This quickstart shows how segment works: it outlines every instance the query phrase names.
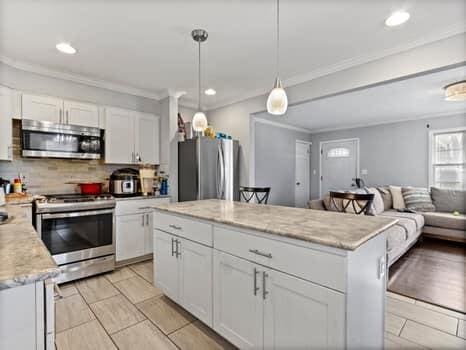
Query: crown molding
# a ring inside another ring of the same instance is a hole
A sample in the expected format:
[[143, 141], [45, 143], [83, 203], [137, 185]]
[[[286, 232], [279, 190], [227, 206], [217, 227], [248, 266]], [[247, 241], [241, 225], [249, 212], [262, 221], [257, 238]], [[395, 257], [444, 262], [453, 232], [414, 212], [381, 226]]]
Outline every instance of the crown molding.
[[311, 134], [315, 134], [329, 132], [344, 130], [349, 130], [359, 128], [372, 127], [381, 125], [385, 125], [411, 121], [422, 120], [433, 118], [445, 117], [458, 116], [462, 115], [466, 117], [466, 112], [463, 110], [457, 110], [459, 111], [440, 112], [428, 114], [424, 114], [412, 117], [394, 120], [369, 123], [361, 123], [333, 128], [313, 129], [309, 131]]
[[[335, 73], [354, 67], [407, 51], [425, 45], [446, 39], [466, 32], [466, 25], [462, 23], [456, 23], [441, 32], [432, 35], [428, 35], [406, 44], [397, 46], [393, 48], [383, 50], [370, 54], [365, 54], [327, 66], [316, 69], [307, 73], [298, 75], [281, 81], [285, 87], [289, 87], [297, 85], [328, 75]], [[207, 110], [212, 110], [234, 104], [251, 98], [260, 96], [269, 93], [272, 87], [272, 83], [269, 88], [263, 88], [254, 90], [237, 95], [233, 98], [220, 101], [209, 106]]]
[[293, 125], [285, 124], [277, 122], [262, 118], [258, 117], [254, 117], [253, 120], [256, 123], [266, 124], [269, 125], [282, 128], [305, 133], [311, 133], [311, 130], [303, 127], [298, 127]]
[[0, 55], [0, 62], [17, 69], [45, 76], [69, 81], [94, 87], [102, 88], [116, 92], [152, 99], [159, 100], [163, 98], [161, 94], [148, 90], [134, 87], [109, 81], [98, 79], [83, 75], [71, 73], [68, 73], [48, 68], [38, 65], [18, 60], [12, 59], [4, 55]]

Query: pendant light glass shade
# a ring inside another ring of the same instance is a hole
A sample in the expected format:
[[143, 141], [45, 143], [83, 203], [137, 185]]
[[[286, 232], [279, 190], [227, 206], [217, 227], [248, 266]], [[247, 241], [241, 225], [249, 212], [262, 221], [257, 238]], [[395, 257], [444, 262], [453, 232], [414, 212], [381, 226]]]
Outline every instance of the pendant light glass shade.
[[193, 116], [192, 123], [192, 127], [195, 132], [202, 132], [207, 128], [208, 124], [206, 116], [203, 112], [198, 112]]
[[280, 21], [279, 23], [280, 15], [280, 9], [279, 0], [277, 0], [276, 3], [276, 33], [277, 37], [276, 48], [276, 65], [277, 75], [274, 86], [268, 97], [266, 106], [269, 114], [276, 115], [283, 115], [286, 113], [288, 105], [288, 99], [285, 91], [279, 78], [280, 46]]
[[267, 110], [269, 114], [276, 115], [282, 115], [286, 113], [288, 105], [288, 99], [285, 91], [282, 86], [279, 78], [277, 77], [275, 82], [274, 87], [270, 93], [267, 100]]
[[461, 81], [448, 85], [444, 87], [445, 93], [445, 100], [450, 101], [466, 101], [466, 81]]

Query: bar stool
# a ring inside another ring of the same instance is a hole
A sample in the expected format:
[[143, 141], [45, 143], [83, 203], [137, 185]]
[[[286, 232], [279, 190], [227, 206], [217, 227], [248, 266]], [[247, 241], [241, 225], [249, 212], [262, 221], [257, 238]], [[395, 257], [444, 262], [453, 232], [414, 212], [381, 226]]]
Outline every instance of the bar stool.
[[248, 203], [255, 198], [255, 202], [259, 204], [267, 204], [271, 188], [269, 187], [250, 187], [240, 186], [239, 192], [240, 194], [240, 202], [242, 197], [247, 203]]
[[[350, 205], [355, 214], [359, 214], [363, 213], [367, 215], [369, 211], [372, 204], [374, 198], [374, 194], [365, 194], [345, 192], [334, 192], [330, 191], [329, 194], [331, 203], [335, 208], [338, 212], [342, 212], [346, 213]], [[338, 205], [336, 199], [338, 199], [341, 203], [341, 205]]]

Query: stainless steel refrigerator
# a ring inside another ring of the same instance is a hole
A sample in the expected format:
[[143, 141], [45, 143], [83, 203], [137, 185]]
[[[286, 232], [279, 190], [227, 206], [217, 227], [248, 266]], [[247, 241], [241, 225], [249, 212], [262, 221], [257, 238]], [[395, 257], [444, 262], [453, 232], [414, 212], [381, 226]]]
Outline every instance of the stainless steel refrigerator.
[[230, 200], [239, 200], [239, 171], [238, 167], [239, 151], [239, 142], [234, 140], [216, 139], [201, 137], [184, 141], [178, 143], [178, 195], [179, 201], [185, 201], [216, 198]]

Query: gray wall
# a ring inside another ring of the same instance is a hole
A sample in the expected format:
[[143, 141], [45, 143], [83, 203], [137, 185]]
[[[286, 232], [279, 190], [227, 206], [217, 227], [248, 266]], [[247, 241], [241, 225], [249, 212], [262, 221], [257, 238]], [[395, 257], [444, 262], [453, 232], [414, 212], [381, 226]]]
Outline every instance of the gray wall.
[[368, 174], [361, 176], [368, 185], [383, 185], [388, 184], [428, 187], [428, 134], [430, 130], [460, 127], [466, 126], [466, 115], [461, 115], [440, 117], [358, 128], [313, 134], [311, 136], [312, 145], [311, 152], [311, 198], [319, 198], [319, 152], [320, 142], [324, 141], [351, 138], [360, 138], [360, 169], [367, 169]]
[[55, 96], [64, 98], [93, 103], [104, 106], [106, 105], [135, 110], [143, 112], [154, 113], [159, 115], [160, 109], [160, 103], [156, 100], [113, 91], [101, 88], [81, 84], [66, 80], [49, 77], [17, 69], [0, 62], [0, 84], [12, 88], [32, 93]]
[[271, 187], [271, 191], [269, 200], [269, 204], [289, 206], [294, 206], [295, 174], [295, 158], [296, 140], [310, 141], [310, 134], [272, 125], [256, 122], [254, 127], [255, 131], [254, 135], [255, 163], [255, 186], [264, 187]]

